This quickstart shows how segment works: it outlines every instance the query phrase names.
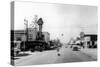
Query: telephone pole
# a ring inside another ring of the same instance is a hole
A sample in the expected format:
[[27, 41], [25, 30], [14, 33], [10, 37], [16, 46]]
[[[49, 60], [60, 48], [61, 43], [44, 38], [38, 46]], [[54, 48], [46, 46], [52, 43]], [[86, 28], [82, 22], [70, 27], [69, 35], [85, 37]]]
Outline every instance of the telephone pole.
[[24, 19], [25, 24], [24, 22], [24, 24], [26, 28], [25, 29], [26, 41], [28, 41], [28, 20]]

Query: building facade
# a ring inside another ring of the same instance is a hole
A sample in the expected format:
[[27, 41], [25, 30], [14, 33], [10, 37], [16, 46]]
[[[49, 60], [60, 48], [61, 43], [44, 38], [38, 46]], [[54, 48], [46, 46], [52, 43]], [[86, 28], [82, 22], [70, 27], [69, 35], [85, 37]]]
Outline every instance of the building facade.
[[48, 42], [50, 41], [50, 34], [47, 32], [43, 32], [44, 38], [45, 41]]
[[[11, 41], [35, 41], [36, 40], [37, 32], [38, 32], [37, 29], [32, 28], [28, 28], [28, 32], [27, 34], [25, 30], [14, 30], [12, 34], [13, 36], [14, 34], [13, 38], [11, 35], [11, 39], [14, 39]], [[50, 34], [47, 32], [42, 32], [43, 36], [44, 34], [44, 39], [46, 42], [50, 41]]]

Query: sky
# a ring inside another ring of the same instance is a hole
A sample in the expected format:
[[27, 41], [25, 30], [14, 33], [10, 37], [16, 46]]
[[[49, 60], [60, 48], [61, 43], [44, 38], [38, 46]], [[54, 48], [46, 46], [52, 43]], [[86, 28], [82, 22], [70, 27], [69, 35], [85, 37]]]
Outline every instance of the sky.
[[[95, 6], [78, 5], [62, 4], [56, 4], [42, 3], [26, 2], [15, 2], [15, 7], [14, 5], [15, 10], [14, 21], [14, 29], [16, 30], [20, 30], [25, 29], [25, 27], [24, 23], [25, 23], [24, 19], [27, 19], [29, 24], [30, 25], [35, 15], [38, 15], [38, 18], [42, 18], [44, 22], [43, 27], [43, 31], [51, 33], [50, 34], [50, 39], [57, 39], [57, 38], [64, 42], [66, 42], [71, 38], [78, 36], [81, 31], [83, 31], [88, 34], [97, 34], [98, 24], [97, 7]], [[62, 35], [63, 33], [63, 37]]]

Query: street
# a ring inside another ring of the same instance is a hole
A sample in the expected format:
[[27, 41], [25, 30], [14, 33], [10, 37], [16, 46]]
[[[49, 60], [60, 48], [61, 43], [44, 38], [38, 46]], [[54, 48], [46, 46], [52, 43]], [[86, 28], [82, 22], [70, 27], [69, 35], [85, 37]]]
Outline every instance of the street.
[[96, 61], [97, 59], [97, 49], [90, 49], [92, 50], [86, 49], [82, 49], [79, 51], [72, 51], [72, 49], [68, 47], [67, 48], [63, 47], [61, 48], [59, 53], [62, 54], [60, 56], [56, 55], [58, 54], [57, 50], [52, 50], [40, 52], [36, 52], [30, 53], [32, 52], [26, 52], [30, 54], [27, 56], [19, 57], [17, 57], [21, 59], [16, 59], [15, 61], [15, 65], [18, 66], [28, 65], [32, 65], [47, 64], [62, 63], [71, 62], [75, 62], [90, 61]]

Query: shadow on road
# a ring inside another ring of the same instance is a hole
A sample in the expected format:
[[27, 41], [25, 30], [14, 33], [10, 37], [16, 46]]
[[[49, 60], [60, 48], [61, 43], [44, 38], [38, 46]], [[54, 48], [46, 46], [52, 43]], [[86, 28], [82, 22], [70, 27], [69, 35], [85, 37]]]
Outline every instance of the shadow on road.
[[11, 57], [11, 60], [16, 60], [21, 58]]
[[32, 54], [26, 53], [21, 53], [23, 54], [19, 54], [15, 57], [21, 57], [30, 55]]
[[32, 55], [28, 53], [22, 53], [20, 54], [19, 54], [14, 57], [12, 55], [11, 59], [14, 60], [20, 59], [22, 57]]

